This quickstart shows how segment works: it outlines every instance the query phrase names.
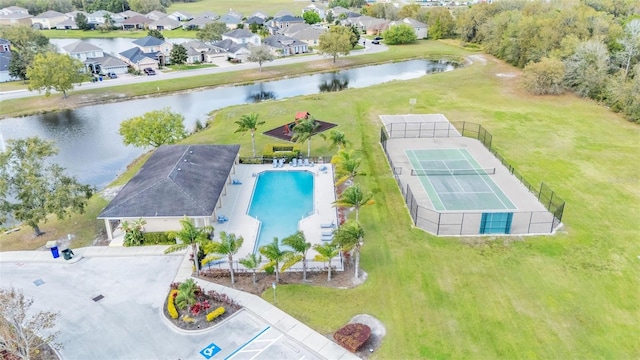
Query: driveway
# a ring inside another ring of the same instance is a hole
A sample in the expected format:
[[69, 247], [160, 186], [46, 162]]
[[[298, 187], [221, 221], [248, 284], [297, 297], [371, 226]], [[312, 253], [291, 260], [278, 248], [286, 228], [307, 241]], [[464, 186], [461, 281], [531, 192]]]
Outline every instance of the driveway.
[[[22, 289], [25, 295], [34, 299], [33, 310], [52, 310], [61, 312], [55, 329], [61, 331], [56, 341], [63, 344], [64, 348], [59, 353], [63, 359], [208, 359], [210, 354], [212, 359], [321, 359], [319, 355], [277, 329], [271, 324], [247, 309], [241, 310], [217, 327], [196, 333], [189, 333], [175, 329], [163, 316], [162, 309], [169, 285], [174, 279], [178, 268], [183, 261], [184, 255], [174, 256], [104, 257], [84, 258], [73, 264], [0, 262], [1, 286], [12, 286]], [[98, 296], [104, 297], [95, 301]]]

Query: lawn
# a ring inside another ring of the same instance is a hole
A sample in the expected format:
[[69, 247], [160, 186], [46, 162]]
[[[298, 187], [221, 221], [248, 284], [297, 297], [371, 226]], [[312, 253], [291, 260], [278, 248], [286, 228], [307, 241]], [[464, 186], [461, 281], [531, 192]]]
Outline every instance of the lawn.
[[[306, 110], [325, 121], [336, 122], [362, 158], [365, 175], [356, 180], [373, 193], [377, 204], [362, 209], [360, 217], [366, 232], [360, 265], [369, 277], [358, 289], [341, 290], [299, 285], [278, 286], [278, 307], [325, 335], [335, 331], [358, 313], [372, 314], [384, 323], [388, 332], [380, 349], [371, 357], [382, 359], [442, 358], [506, 359], [521, 358], [598, 358], [627, 359], [640, 357], [640, 291], [640, 247], [637, 240], [640, 233], [640, 170], [635, 164], [639, 151], [640, 128], [603, 107], [572, 95], [533, 97], [520, 91], [519, 71], [486, 55], [486, 61], [477, 61], [472, 65], [455, 71], [371, 87], [226, 108], [213, 113], [211, 127], [188, 138], [187, 143], [241, 143], [241, 156], [251, 154], [251, 136], [234, 133], [236, 120], [243, 114], [256, 111], [265, 122], [256, 135], [257, 150], [274, 141], [260, 132], [292, 120], [294, 112]], [[380, 114], [409, 113], [408, 98], [417, 98], [413, 113], [442, 113], [454, 122], [463, 120], [481, 123], [494, 135], [493, 146], [532, 183], [543, 181], [567, 201], [563, 228], [557, 235], [504, 238], [437, 238], [411, 226], [410, 218], [379, 143]], [[464, 50], [429, 41], [417, 47], [393, 48], [406, 57], [441, 53], [458, 57]], [[312, 138], [312, 153], [328, 153], [327, 145], [321, 138]], [[379, 55], [378, 60], [392, 59], [388, 53]], [[263, 297], [272, 302], [271, 291]]]
[[[99, 38], [141, 38], [148, 35], [148, 30], [114, 30], [106, 32], [102, 32], [97, 30], [91, 30], [87, 31], [79, 30], [41, 30], [42, 33], [49, 38], [59, 39], [62, 38], [78, 39]], [[161, 32], [167, 40], [185, 38], [195, 39], [197, 31], [189, 31], [181, 28], [174, 30], [167, 30]]]

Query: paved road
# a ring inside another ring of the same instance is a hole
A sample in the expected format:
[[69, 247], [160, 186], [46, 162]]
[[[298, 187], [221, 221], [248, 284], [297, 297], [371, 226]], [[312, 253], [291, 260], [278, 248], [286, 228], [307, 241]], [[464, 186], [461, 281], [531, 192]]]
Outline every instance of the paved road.
[[[116, 79], [111, 79], [95, 83], [87, 82], [75, 88], [79, 90], [102, 88], [124, 85], [134, 83], [148, 82], [198, 76], [233, 71], [239, 71], [259, 68], [258, 64], [249, 62], [240, 64], [229, 64], [225, 66], [205, 68], [198, 69], [165, 73], [158, 72], [158, 75], [152, 76], [122, 76]], [[291, 57], [281, 58], [268, 63], [263, 63], [263, 68], [267, 67], [330, 59], [331, 57], [320, 55], [301, 55]], [[20, 90], [0, 92], [0, 102], [5, 100], [30, 97], [42, 95], [36, 91]], [[352, 51], [349, 56], [355, 56], [381, 52], [389, 49], [383, 44], [377, 45], [370, 44], [370, 40], [367, 40], [367, 44], [365, 49]]]

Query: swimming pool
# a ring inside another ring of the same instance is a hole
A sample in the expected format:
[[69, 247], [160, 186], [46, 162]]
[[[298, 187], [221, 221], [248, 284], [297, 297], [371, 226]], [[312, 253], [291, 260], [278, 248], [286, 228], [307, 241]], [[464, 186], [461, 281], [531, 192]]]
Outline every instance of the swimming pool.
[[303, 217], [308, 216], [313, 212], [313, 201], [314, 178], [312, 173], [307, 171], [266, 171], [258, 175], [248, 210], [248, 214], [261, 222], [258, 236], [254, 248], [254, 253], [262, 246], [272, 242], [275, 236], [280, 240], [298, 231], [298, 223]]

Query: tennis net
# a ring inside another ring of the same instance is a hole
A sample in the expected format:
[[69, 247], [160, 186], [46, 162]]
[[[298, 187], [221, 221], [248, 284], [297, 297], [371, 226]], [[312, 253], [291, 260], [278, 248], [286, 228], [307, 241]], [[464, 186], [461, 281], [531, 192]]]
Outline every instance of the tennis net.
[[481, 168], [477, 169], [411, 169], [411, 176], [434, 176], [443, 175], [447, 176], [460, 175], [492, 175], [496, 173], [496, 168]]

